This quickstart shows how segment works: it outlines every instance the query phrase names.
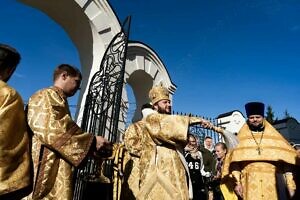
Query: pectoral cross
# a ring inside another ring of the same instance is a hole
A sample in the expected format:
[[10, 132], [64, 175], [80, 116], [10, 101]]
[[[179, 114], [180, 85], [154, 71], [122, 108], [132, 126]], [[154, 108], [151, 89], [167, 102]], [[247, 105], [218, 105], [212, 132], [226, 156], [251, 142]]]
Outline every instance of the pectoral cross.
[[258, 155], [261, 155], [261, 149], [262, 148], [258, 147], [255, 149], [258, 151]]

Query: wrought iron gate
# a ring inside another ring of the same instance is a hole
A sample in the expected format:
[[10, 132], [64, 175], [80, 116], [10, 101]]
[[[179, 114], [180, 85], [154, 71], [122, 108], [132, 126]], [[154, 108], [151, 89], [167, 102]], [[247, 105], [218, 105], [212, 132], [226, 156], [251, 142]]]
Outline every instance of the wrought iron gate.
[[[221, 135], [212, 130], [207, 129], [203, 128], [198, 124], [196, 125], [190, 126], [190, 130], [189, 128], [190, 133], [191, 133], [197, 136], [201, 145], [203, 145], [205, 137], [208, 136], [212, 138], [214, 144], [218, 143], [223, 141], [223, 139]], [[217, 126], [218, 126], [217, 121], [216, 119], [201, 117], [209, 121], [213, 124]]]
[[[83, 114], [82, 124], [81, 126], [83, 130], [92, 134], [106, 137], [110, 142], [116, 142], [119, 134], [118, 129], [122, 94], [124, 79], [126, 57], [129, 34], [130, 24], [131, 19], [129, 15], [126, 19], [122, 26], [122, 30], [114, 37], [106, 50], [100, 66], [99, 71], [95, 73], [90, 83]], [[112, 199], [112, 165], [110, 161], [98, 160], [89, 157], [85, 165], [77, 169], [75, 173], [74, 200], [81, 200], [86, 199], [90, 200], [95, 199]]]
[[[199, 141], [200, 144], [203, 145], [204, 139], [206, 136], [210, 136], [215, 144], [218, 142], [223, 142], [223, 137], [219, 134], [212, 130], [206, 129], [202, 127], [198, 124], [190, 126], [189, 131], [190, 133], [195, 135], [198, 137]], [[191, 116], [200, 117], [209, 121], [216, 126], [219, 126], [217, 119], [213, 118], [209, 118], [201, 116], [189, 114], [185, 113], [173, 112], [173, 114], [182, 115], [187, 115]]]

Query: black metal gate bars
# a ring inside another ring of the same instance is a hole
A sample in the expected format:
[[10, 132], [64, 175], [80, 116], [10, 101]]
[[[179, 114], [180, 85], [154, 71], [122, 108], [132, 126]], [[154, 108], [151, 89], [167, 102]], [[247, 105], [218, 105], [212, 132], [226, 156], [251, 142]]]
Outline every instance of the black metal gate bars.
[[[119, 120], [122, 94], [124, 79], [126, 57], [131, 17], [127, 17], [122, 27], [122, 29], [112, 40], [107, 48], [103, 58], [98, 72], [95, 73], [91, 80], [86, 98], [81, 128], [87, 132], [105, 137], [112, 142], [116, 142], [119, 136], [118, 126]], [[77, 169], [75, 173], [74, 200], [93, 199], [112, 199], [112, 186], [111, 182], [112, 174], [112, 166], [111, 161], [100, 160], [91, 158], [88, 159], [85, 165]]]

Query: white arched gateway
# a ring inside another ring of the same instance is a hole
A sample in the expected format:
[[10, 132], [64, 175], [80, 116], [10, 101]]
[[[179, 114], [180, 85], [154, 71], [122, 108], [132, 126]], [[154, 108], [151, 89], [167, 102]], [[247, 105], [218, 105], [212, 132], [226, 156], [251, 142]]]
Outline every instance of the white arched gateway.
[[156, 53], [149, 47], [139, 42], [130, 42], [128, 45], [127, 59], [126, 62], [125, 82], [131, 86], [133, 90], [135, 96], [137, 109], [132, 120], [135, 121], [141, 117], [140, 113], [140, 109], [143, 104], [149, 101], [148, 97], [148, 93], [154, 84], [155, 85], [161, 84], [168, 88], [172, 95], [176, 89], [176, 86], [172, 83], [168, 73], [164, 65]]
[[[70, 37], [77, 49], [80, 59], [83, 76], [82, 89], [79, 94], [77, 113], [77, 121], [80, 125], [84, 105], [89, 83], [94, 73], [98, 71], [103, 56], [108, 45], [112, 39], [121, 29], [120, 23], [116, 15], [107, 0], [56, 0], [18, 0], [21, 2], [40, 10], [45, 13], [62, 27]], [[138, 111], [142, 104], [148, 101], [148, 90], [154, 85], [160, 83], [167, 87], [172, 94], [176, 90], [176, 86], [172, 82], [163, 63], [152, 49], [144, 44], [137, 42], [130, 42], [128, 45], [126, 66], [125, 83], [129, 84], [133, 90]], [[126, 89], [123, 89], [123, 100], [125, 107], [128, 102]], [[134, 116], [133, 122], [139, 118], [139, 112], [137, 111]], [[123, 112], [122, 116], [126, 116], [127, 109], [123, 108]], [[120, 127], [122, 132], [125, 127], [124, 122]]]

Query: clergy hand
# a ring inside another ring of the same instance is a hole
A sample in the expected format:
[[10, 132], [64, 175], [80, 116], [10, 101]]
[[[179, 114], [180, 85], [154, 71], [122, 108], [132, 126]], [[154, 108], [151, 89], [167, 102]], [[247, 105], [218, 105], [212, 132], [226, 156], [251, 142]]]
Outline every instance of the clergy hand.
[[213, 127], [213, 124], [207, 120], [203, 119], [200, 124], [203, 128], [210, 129]]
[[99, 150], [102, 148], [107, 147], [105, 146], [110, 146], [111, 144], [107, 139], [101, 136], [96, 136], [96, 149]]
[[243, 198], [243, 191], [242, 186], [239, 182], [235, 187], [234, 190], [237, 195], [242, 198]]
[[224, 134], [224, 129], [220, 127], [214, 126], [213, 125], [211, 129], [216, 132], [222, 134]]
[[112, 146], [111, 144], [108, 140], [101, 136], [96, 136], [96, 145], [97, 155], [104, 157], [107, 157], [111, 155], [112, 150]]

